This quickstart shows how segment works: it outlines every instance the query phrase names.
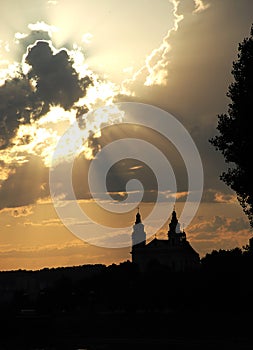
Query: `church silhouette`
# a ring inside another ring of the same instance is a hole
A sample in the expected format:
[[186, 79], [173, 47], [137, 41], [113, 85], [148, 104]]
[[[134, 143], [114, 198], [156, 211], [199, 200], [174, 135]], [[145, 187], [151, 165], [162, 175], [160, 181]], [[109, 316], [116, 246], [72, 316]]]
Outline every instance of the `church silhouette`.
[[169, 224], [168, 239], [157, 239], [156, 237], [148, 243], [146, 241], [146, 235], [139, 210], [136, 215], [136, 220], [133, 226], [132, 239], [132, 262], [137, 265], [140, 270], [143, 271], [147, 270], [151, 267], [157, 265], [165, 266], [172, 271], [186, 271], [196, 269], [200, 266], [200, 259], [199, 255], [190, 244], [186, 237], [185, 230], [181, 231], [177, 216], [175, 209], [173, 211], [171, 221]]

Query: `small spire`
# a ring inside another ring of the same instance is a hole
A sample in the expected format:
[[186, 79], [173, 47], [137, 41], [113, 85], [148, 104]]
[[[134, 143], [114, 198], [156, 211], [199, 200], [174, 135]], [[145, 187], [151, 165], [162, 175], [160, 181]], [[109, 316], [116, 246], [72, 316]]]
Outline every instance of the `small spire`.
[[176, 230], [178, 226], [178, 221], [175, 209], [175, 206], [174, 206], [172, 214], [171, 221], [169, 224], [170, 232], [172, 232], [176, 233]]
[[171, 220], [173, 221], [177, 221], [177, 215], [175, 209], [175, 207], [172, 213], [172, 219]]
[[137, 210], [136, 219], [135, 224], [137, 224], [141, 223], [141, 216], [139, 211], [139, 207], [138, 205]]

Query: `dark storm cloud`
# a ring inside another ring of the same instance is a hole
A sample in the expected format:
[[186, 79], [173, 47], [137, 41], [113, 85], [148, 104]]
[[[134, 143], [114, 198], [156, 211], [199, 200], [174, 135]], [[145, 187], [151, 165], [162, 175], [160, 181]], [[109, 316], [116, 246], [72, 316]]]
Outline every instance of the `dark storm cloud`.
[[[48, 112], [50, 105], [61, 105], [65, 110], [71, 108], [76, 101], [86, 93], [86, 89], [91, 82], [91, 78], [87, 77], [80, 79], [77, 72], [73, 67], [73, 62], [69, 56], [67, 51], [63, 49], [57, 53], [55, 55], [48, 41], [37, 41], [34, 45], [29, 48], [26, 58], [26, 62], [32, 67], [27, 75], [21, 73], [15, 78], [6, 80], [4, 85], [0, 86], [0, 149], [4, 149], [11, 145], [12, 138], [16, 135], [17, 130], [20, 124], [29, 124], [31, 120], [37, 119]], [[37, 83], [34, 88], [34, 81]]]
[[28, 53], [25, 60], [32, 67], [28, 75], [29, 78], [35, 79], [36, 83], [36, 92], [40, 99], [52, 105], [59, 105], [65, 109], [70, 109], [79, 98], [85, 95], [86, 88], [91, 82], [89, 76], [80, 80], [77, 72], [73, 67], [73, 62], [64, 48], [56, 53], [55, 54], [47, 41], [37, 41], [37, 43], [29, 49]]
[[[80, 80], [78, 74], [73, 67], [73, 62], [64, 48], [55, 54], [49, 42], [43, 41], [37, 41], [34, 45], [29, 48], [26, 57], [26, 62], [32, 67], [27, 75], [21, 74], [16, 78], [7, 80], [0, 88], [0, 149], [4, 149], [12, 145], [12, 140], [15, 136], [18, 129], [21, 124], [29, 124], [34, 120], [38, 119], [49, 111], [50, 105], [59, 105], [66, 109], [72, 108], [74, 103], [81, 97], [85, 95], [87, 86], [91, 83], [89, 76]], [[17, 166], [13, 165], [8, 179], [2, 182], [0, 190], [0, 210], [6, 207], [10, 208], [32, 204], [38, 199], [48, 195], [48, 178], [48, 170], [44, 165], [41, 159], [34, 157], [30, 157], [27, 163]], [[27, 144], [31, 141], [29, 135], [24, 135], [23, 139], [21, 140], [22, 144]], [[77, 116], [87, 110], [87, 107], [76, 108]], [[83, 186], [81, 186], [83, 196], [86, 197], [86, 190], [83, 194]], [[5, 166], [3, 161], [2, 166]], [[36, 84], [34, 87], [34, 80]]]
[[9, 146], [11, 142], [11, 140], [15, 135], [18, 128], [20, 124], [24, 124], [29, 123], [32, 113], [38, 110], [39, 104], [33, 94], [32, 87], [28, 79], [23, 74], [19, 78], [15, 78], [11, 80], [7, 80], [4, 85], [0, 86], [0, 149], [3, 149]]

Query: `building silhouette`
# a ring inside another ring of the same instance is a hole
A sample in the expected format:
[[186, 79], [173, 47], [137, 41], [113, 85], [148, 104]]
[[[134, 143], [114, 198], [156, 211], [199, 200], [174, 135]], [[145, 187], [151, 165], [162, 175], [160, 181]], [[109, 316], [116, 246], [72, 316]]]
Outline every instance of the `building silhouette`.
[[168, 232], [168, 239], [157, 239], [156, 237], [148, 243], [146, 241], [146, 235], [139, 210], [139, 208], [136, 217], [135, 224], [133, 225], [132, 240], [132, 262], [138, 265], [139, 269], [143, 272], [151, 267], [159, 265], [168, 267], [172, 271], [186, 271], [198, 268], [200, 264], [200, 259], [199, 255], [190, 244], [186, 237], [185, 230], [181, 231], [179, 222], [178, 221], [175, 209], [173, 210]]

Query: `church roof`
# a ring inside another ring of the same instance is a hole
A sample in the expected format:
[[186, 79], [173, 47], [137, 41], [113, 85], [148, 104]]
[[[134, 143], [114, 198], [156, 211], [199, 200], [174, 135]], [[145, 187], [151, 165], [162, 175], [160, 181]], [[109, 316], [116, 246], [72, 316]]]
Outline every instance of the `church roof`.
[[163, 248], [168, 246], [169, 241], [168, 240], [158, 239], [156, 237], [148, 243], [147, 242], [146, 247], [152, 248], [153, 247], [159, 247]]
[[188, 241], [183, 242], [181, 245], [178, 245], [174, 246], [170, 244], [169, 240], [161, 239], [157, 239], [156, 237], [148, 243], [146, 245], [143, 249], [148, 250], [163, 250], [163, 249], [172, 251], [179, 250], [183, 251], [184, 253], [193, 254], [198, 254], [193, 248]]

